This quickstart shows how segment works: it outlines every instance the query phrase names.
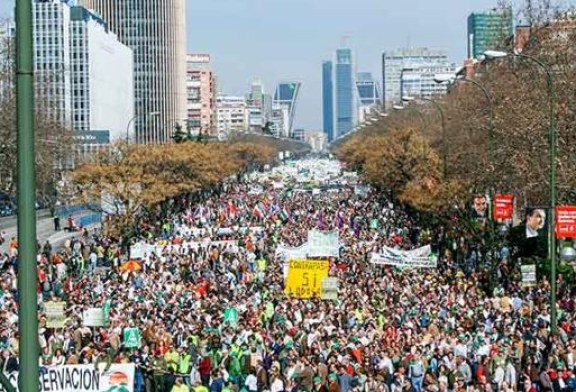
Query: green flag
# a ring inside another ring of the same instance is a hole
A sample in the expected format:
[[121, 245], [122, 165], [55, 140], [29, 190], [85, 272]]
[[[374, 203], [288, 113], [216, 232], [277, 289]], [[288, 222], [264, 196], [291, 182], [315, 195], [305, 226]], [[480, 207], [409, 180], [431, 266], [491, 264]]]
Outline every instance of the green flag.
[[236, 325], [238, 322], [238, 311], [234, 308], [226, 308], [224, 312], [224, 322], [228, 322], [233, 325]]
[[130, 327], [132, 328], [127, 328], [125, 329], [123, 335], [124, 339], [124, 347], [127, 348], [139, 348], [141, 344], [140, 338], [140, 334], [138, 328], [136, 328]]

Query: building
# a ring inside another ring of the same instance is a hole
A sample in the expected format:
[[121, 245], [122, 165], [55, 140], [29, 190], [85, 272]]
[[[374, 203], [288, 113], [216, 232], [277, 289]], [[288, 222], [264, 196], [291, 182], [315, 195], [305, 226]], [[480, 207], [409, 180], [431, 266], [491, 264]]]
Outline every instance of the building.
[[491, 10], [483, 12], [475, 12], [470, 14], [467, 21], [467, 34], [468, 58], [477, 58], [482, 55], [487, 50], [499, 49], [508, 42], [513, 35], [513, 20], [511, 8], [496, 8]]
[[382, 58], [383, 101], [385, 108], [389, 109], [396, 103], [401, 102], [401, 80], [403, 70], [436, 65], [449, 65], [447, 52], [443, 50], [434, 50], [426, 48], [402, 48], [383, 53]]
[[[80, 153], [91, 152], [96, 148], [88, 147], [84, 142], [93, 146], [120, 139], [125, 139], [129, 130], [130, 121], [134, 114], [133, 57], [132, 50], [120, 42], [99, 16], [82, 7], [72, 6], [73, 1], [47, 0], [33, 2], [34, 52], [35, 84], [37, 96], [36, 102], [37, 108], [44, 116], [73, 131]], [[91, 142], [83, 136], [91, 134]], [[96, 133], [98, 142], [94, 143]]]
[[248, 116], [249, 132], [260, 132], [270, 120], [273, 106], [273, 100], [271, 95], [265, 93], [264, 84], [259, 80], [257, 80], [252, 83], [250, 92], [246, 96], [246, 101], [248, 108]]
[[226, 139], [232, 133], [239, 133], [246, 132], [248, 128], [248, 106], [244, 97], [219, 95], [216, 100], [218, 140]]
[[70, 14], [71, 8], [67, 3], [60, 0], [43, 1], [37, 0], [33, 2], [33, 28], [35, 87], [37, 108], [48, 119], [55, 122], [68, 129], [72, 128], [72, 100], [71, 77], [71, 47], [70, 30], [71, 18]]
[[418, 97], [431, 98], [436, 95], [446, 93], [447, 89], [447, 84], [439, 84], [434, 81], [435, 75], [442, 74], [452, 75], [456, 73], [459, 68], [454, 64], [425, 64], [406, 68], [401, 71], [400, 84], [401, 82], [401, 97]]
[[14, 90], [14, 77], [12, 76], [14, 71], [14, 64], [10, 55], [10, 53], [15, 44], [15, 25], [13, 21], [9, 20], [0, 21], [0, 102], [11, 98]]
[[333, 80], [332, 76], [333, 74], [333, 61], [324, 61], [322, 65], [322, 108], [323, 130], [329, 142], [335, 139], [334, 130], [334, 103]]
[[104, 21], [97, 15], [83, 7], [71, 7], [70, 12], [70, 64], [72, 107], [72, 129], [77, 133], [102, 131], [108, 134], [99, 139], [99, 143], [106, 139], [112, 141], [120, 139], [127, 139], [131, 133], [131, 120], [134, 115], [134, 95], [133, 54], [132, 50], [118, 40], [117, 36], [108, 30]]
[[362, 72], [357, 74], [356, 81], [356, 90], [358, 98], [358, 122], [361, 123], [367, 118], [370, 113], [381, 105], [378, 83], [374, 80], [371, 73], [367, 72]]
[[282, 82], [277, 85], [274, 96], [273, 103], [273, 108], [285, 107], [288, 114], [287, 124], [283, 124], [287, 127], [282, 130], [282, 134], [288, 136], [292, 134], [297, 101], [301, 85], [299, 82]]
[[274, 105], [271, 112], [271, 116], [270, 121], [272, 124], [270, 128], [274, 136], [283, 137], [290, 137], [291, 134], [289, 130], [290, 128], [290, 116], [288, 107], [279, 105], [279, 106]]
[[131, 48], [134, 52], [135, 104], [135, 114], [134, 123], [137, 143], [162, 143], [170, 140], [175, 124], [186, 120], [186, 94], [184, 82], [186, 78], [186, 15], [185, 0], [78, 0], [80, 4], [94, 10], [101, 15], [112, 31], [116, 33], [122, 42]]
[[215, 73], [210, 69], [211, 58], [209, 54], [187, 54], [187, 61], [186, 91], [187, 99], [187, 127], [192, 133], [196, 135], [200, 133], [204, 134], [213, 135], [216, 133], [216, 98], [217, 94]]
[[303, 129], [294, 129], [292, 136], [293, 139], [303, 141], [305, 140], [305, 130]]
[[310, 131], [305, 134], [305, 140], [311, 147], [313, 152], [317, 152], [316, 153], [324, 151], [327, 145], [326, 134], [322, 131]]
[[336, 60], [334, 66], [334, 82], [335, 126], [335, 137], [343, 135], [350, 131], [356, 124], [356, 107], [354, 79], [355, 73], [352, 51], [349, 49], [340, 49], [336, 51]]

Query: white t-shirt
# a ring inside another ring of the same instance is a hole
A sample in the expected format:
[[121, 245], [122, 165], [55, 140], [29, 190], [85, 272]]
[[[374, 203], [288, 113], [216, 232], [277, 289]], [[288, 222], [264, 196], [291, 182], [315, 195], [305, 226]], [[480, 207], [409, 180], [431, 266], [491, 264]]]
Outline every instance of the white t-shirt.
[[248, 375], [245, 382], [245, 386], [247, 387], [249, 391], [252, 391], [257, 392], [258, 388], [257, 383], [257, 379], [255, 375], [251, 374], [249, 375]]
[[270, 388], [270, 391], [273, 392], [284, 392], [284, 385], [281, 379], [277, 378], [273, 381], [273, 382]]

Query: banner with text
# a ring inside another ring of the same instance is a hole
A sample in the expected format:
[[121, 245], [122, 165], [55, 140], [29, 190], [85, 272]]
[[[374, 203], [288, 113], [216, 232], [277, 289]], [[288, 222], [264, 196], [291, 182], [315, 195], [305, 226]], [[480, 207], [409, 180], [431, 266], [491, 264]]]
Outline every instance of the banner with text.
[[308, 257], [339, 257], [340, 246], [338, 232], [336, 230], [324, 232], [317, 230], [310, 230], [308, 233]]
[[[103, 367], [99, 369], [92, 365], [66, 365], [42, 368], [45, 369], [40, 372], [39, 383], [39, 388], [40, 392], [134, 392], [134, 382], [135, 364], [112, 364], [106, 372]], [[7, 375], [8, 379], [14, 387], [18, 390], [18, 371]], [[0, 391], [4, 392], [4, 390], [0, 385]]]
[[557, 238], [576, 238], [576, 206], [557, 206], [556, 209], [556, 226], [555, 224]]
[[322, 288], [321, 285], [322, 281], [328, 276], [329, 268], [329, 262], [324, 260], [289, 260], [288, 273], [285, 285], [286, 292], [290, 295], [300, 298], [320, 297]]
[[419, 268], [437, 268], [437, 260], [436, 256], [432, 254], [430, 245], [429, 245], [408, 251], [395, 249], [388, 247], [384, 247], [380, 253], [371, 253], [371, 263], [378, 265], [388, 265], [400, 267]]

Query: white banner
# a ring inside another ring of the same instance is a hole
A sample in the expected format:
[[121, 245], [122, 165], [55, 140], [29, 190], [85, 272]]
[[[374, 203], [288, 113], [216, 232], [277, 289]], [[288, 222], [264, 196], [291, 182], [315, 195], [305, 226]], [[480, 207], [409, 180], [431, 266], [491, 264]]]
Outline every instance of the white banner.
[[429, 245], [408, 251], [395, 249], [384, 246], [381, 253], [371, 253], [371, 263], [379, 265], [389, 265], [401, 267], [424, 268], [437, 268], [437, 258], [431, 254], [431, 249]]
[[132, 259], [145, 259], [153, 253], [159, 256], [165, 253], [171, 254], [174, 251], [179, 252], [183, 249], [187, 249], [198, 250], [199, 248], [220, 247], [228, 252], [237, 253], [239, 249], [237, 240], [232, 240], [212, 241], [208, 238], [201, 242], [197, 241], [186, 241], [181, 244], [173, 244], [169, 243], [165, 244], [148, 244], [140, 242], [130, 247], [130, 255]]
[[316, 230], [310, 230], [308, 233], [308, 257], [339, 257], [339, 252], [340, 246], [338, 234], [336, 230], [324, 232]]
[[309, 244], [305, 243], [299, 247], [289, 247], [281, 245], [277, 246], [275, 254], [276, 258], [279, 258], [287, 261], [291, 259], [306, 259], [308, 252], [308, 245]]
[[[99, 369], [92, 365], [67, 365], [48, 367], [41, 369], [39, 380], [39, 386], [40, 392], [134, 392], [134, 382], [135, 364], [112, 364], [108, 371], [104, 372], [104, 365]], [[18, 391], [18, 373], [14, 372], [7, 375], [10, 382]], [[0, 385], [0, 391], [4, 392], [4, 390]]]

